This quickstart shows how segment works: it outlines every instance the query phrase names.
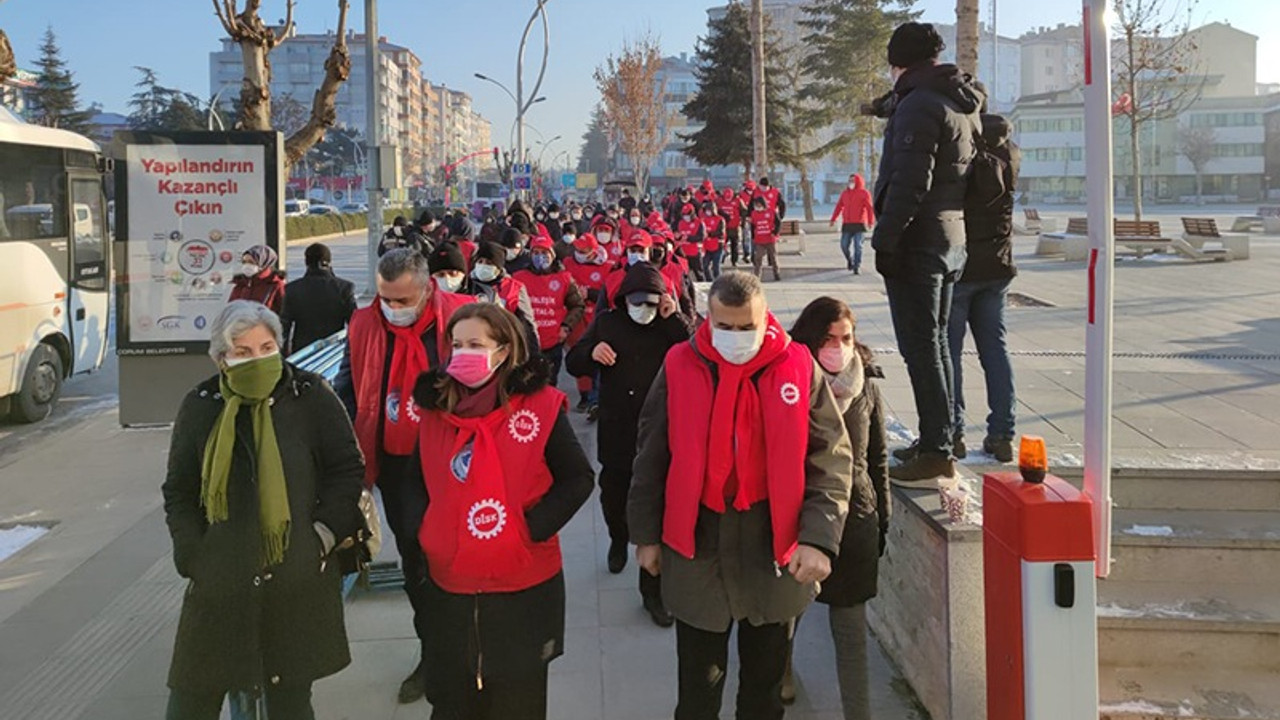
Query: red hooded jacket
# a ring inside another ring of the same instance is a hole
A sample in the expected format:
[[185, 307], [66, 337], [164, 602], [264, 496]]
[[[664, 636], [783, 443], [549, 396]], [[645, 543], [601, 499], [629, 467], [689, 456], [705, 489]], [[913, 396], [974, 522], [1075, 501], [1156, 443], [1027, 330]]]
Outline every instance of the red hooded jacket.
[[844, 190], [841, 194], [831, 217], [832, 222], [842, 216], [842, 224], [860, 224], [867, 228], [874, 224], [875, 218], [871, 193], [866, 189], [862, 176], [854, 174], [854, 188]]

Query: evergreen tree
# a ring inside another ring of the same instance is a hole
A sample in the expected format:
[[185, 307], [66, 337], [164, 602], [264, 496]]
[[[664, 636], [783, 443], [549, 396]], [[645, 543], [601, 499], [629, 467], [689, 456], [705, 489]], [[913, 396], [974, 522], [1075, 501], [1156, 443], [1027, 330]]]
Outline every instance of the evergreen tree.
[[577, 172], [597, 173], [604, 174], [609, 170], [612, 154], [609, 138], [605, 127], [602, 109], [598, 104], [593, 110], [590, 123], [586, 132], [582, 137], [583, 141], [580, 152], [577, 168]]
[[198, 107], [204, 102], [192, 94], [160, 85], [155, 71], [146, 67], [134, 66], [143, 77], [134, 85], [139, 89], [130, 99], [129, 106], [132, 110], [129, 119], [129, 125], [133, 130], [154, 131], [184, 131], [203, 130], [207, 128], [207, 119]]
[[36, 124], [73, 131], [83, 134], [90, 130], [90, 114], [80, 109], [78, 97], [79, 85], [73, 81], [73, 74], [67, 69], [51, 26], [46, 31], [41, 48], [41, 57], [36, 63], [39, 70], [33, 95], [33, 119]]
[[838, 134], [822, 149], [822, 154], [845, 147], [859, 135], [869, 131], [870, 122], [854, 123], [854, 110], [887, 90], [889, 83], [886, 49], [893, 30], [900, 24], [917, 19], [921, 12], [913, 10], [916, 0], [815, 0], [801, 8], [806, 16], [798, 23], [809, 32], [803, 41], [809, 52], [801, 64], [807, 81], [798, 92], [806, 107], [806, 125], [812, 128], [823, 127], [838, 123], [848, 129]]
[[[696, 53], [698, 90], [683, 108], [683, 115], [704, 126], [699, 131], [679, 137], [689, 143], [682, 149], [685, 154], [704, 166], [740, 164], [751, 171], [753, 159], [752, 120], [751, 37], [748, 12], [740, 3], [729, 3], [725, 17], [710, 22], [708, 36], [700, 40]], [[783, 164], [790, 164], [795, 132], [790, 122], [790, 103], [782, 91], [781, 77], [777, 67], [778, 49], [773, 33], [766, 27], [765, 45], [767, 126], [771, 161]]]

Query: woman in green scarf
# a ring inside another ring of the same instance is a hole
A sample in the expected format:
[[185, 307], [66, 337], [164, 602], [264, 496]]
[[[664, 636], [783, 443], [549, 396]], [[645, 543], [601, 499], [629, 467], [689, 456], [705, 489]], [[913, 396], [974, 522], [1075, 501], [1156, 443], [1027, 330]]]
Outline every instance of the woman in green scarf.
[[343, 618], [340, 570], [328, 557], [337, 541], [354, 535], [364, 524], [358, 505], [364, 466], [350, 422], [338, 398], [320, 376], [294, 368], [280, 357], [281, 326], [276, 314], [257, 302], [232, 301], [211, 325], [210, 355], [219, 373], [196, 387], [183, 399], [174, 428], [163, 494], [177, 572], [188, 580], [168, 682], [171, 692], [167, 716], [172, 720], [215, 720], [227, 693], [246, 692], [263, 697], [272, 720], [312, 720], [310, 688], [314, 681], [337, 672], [351, 662]]

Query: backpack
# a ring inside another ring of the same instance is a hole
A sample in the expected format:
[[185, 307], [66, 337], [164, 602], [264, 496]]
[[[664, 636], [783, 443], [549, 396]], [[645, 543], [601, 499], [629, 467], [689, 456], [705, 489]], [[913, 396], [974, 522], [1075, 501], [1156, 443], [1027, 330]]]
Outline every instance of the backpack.
[[975, 146], [976, 154], [971, 164], [966, 184], [965, 208], [972, 210], [982, 210], [994, 207], [1013, 192], [1010, 164], [996, 152], [983, 136], [981, 124], [977, 124], [974, 129], [973, 140]]

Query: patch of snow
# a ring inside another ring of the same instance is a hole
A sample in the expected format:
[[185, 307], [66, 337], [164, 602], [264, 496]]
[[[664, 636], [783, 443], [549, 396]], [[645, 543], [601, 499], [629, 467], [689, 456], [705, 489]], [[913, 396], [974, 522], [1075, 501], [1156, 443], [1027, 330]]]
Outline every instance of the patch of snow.
[[1167, 526], [1133, 525], [1121, 531], [1123, 534], [1145, 537], [1172, 537], [1174, 533], [1173, 527]]
[[906, 446], [915, 442], [917, 438], [915, 432], [910, 429], [895, 418], [889, 417], [886, 423], [886, 431], [888, 438], [889, 444], [892, 448], [901, 445]]
[[1144, 700], [1132, 700], [1121, 703], [1117, 703], [1101, 704], [1099, 709], [1103, 712], [1110, 713], [1126, 713], [1135, 714], [1139, 713], [1156, 714], [1164, 714], [1165, 708]]
[[8, 528], [0, 528], [0, 562], [15, 554], [23, 548], [48, 532], [49, 528], [44, 526], [20, 525]]
[[1050, 459], [1050, 467], [1083, 467], [1084, 463], [1083, 459], [1069, 453], [1053, 454]]

